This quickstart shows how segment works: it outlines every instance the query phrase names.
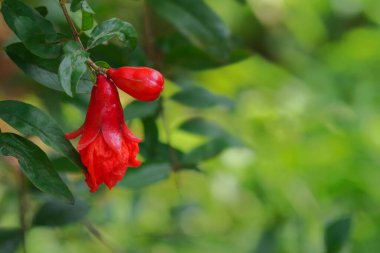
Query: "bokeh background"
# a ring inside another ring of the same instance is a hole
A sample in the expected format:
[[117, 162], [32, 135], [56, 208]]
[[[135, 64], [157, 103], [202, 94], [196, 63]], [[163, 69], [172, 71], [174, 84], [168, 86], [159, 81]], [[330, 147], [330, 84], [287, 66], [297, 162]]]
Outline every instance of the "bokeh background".
[[[180, 25], [188, 19], [175, 9], [168, 13], [158, 11], [160, 0], [148, 8], [142, 0], [89, 1], [95, 11], [97, 22], [116, 16], [132, 23], [139, 33], [141, 47], [129, 55], [115, 44], [93, 51], [95, 60], [105, 60], [113, 66], [146, 64], [160, 69], [167, 77], [166, 87], [163, 94], [170, 141], [178, 149], [187, 152], [207, 141], [205, 137], [192, 134], [177, 128], [187, 119], [200, 116], [223, 127], [228, 133], [243, 144], [221, 149], [218, 155], [201, 162], [198, 167], [202, 172], [187, 170], [172, 174], [169, 178], [139, 189], [124, 188], [122, 184], [109, 191], [104, 187], [95, 193], [89, 193], [81, 175], [77, 173], [62, 173], [76, 197], [90, 205], [89, 214], [81, 221], [58, 227], [36, 227], [28, 231], [26, 241], [27, 253], [73, 252], [184, 253], [238, 253], [300, 252], [310, 253], [331, 252], [378, 252], [380, 248], [380, 29], [380, 1], [374, 0], [204, 0], [207, 5], [224, 24], [225, 38], [210, 38], [201, 28], [208, 26], [207, 15], [189, 32]], [[44, 87], [22, 73], [4, 53], [0, 51], [0, 98], [20, 100], [34, 105], [51, 114], [66, 132], [76, 129], [83, 121], [89, 96], [83, 95], [73, 99]], [[9, 160], [1, 159], [0, 164], [0, 228], [17, 227], [19, 223], [19, 190], [14, 168]], [[200, 106], [178, 102], [169, 98], [188, 83], [195, 84], [231, 102]], [[34, 6], [47, 5], [49, 12], [47, 17], [69, 34], [57, 1], [32, 0], [27, 2]], [[27, 219], [31, 220], [46, 196], [32, 193], [27, 194]], [[16, 39], [2, 20], [0, 26], [0, 44], [4, 47]], [[143, 136], [142, 123], [135, 119], [129, 125], [138, 136]], [[157, 120], [161, 141], [167, 142], [168, 137], [164, 122]], [[31, 138], [53, 157], [54, 153], [35, 138]], [[11, 127], [0, 121], [1, 130], [15, 132]], [[128, 104], [133, 100], [122, 94], [123, 106]], [[211, 44], [219, 39], [221, 43]]]

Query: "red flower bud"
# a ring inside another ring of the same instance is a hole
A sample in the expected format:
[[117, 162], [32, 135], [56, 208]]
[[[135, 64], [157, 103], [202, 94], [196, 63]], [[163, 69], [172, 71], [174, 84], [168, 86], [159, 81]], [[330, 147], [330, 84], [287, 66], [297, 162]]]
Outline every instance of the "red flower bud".
[[81, 157], [82, 163], [86, 166], [87, 170], [85, 174], [87, 183], [91, 192], [96, 191], [99, 185], [105, 183], [110, 190], [125, 174], [127, 167], [135, 167], [140, 165], [140, 161], [136, 159], [139, 149], [138, 144], [141, 140], [135, 136], [127, 127], [124, 120], [123, 110], [120, 101], [118, 92], [115, 86], [104, 75], [100, 74], [97, 77], [97, 83], [92, 90], [90, 102], [84, 124], [77, 130], [64, 136], [68, 139], [72, 139], [81, 135], [79, 143], [77, 147]]
[[108, 77], [115, 83], [117, 87], [136, 99], [143, 101], [151, 101], [157, 99], [160, 95], [163, 89], [164, 85], [164, 79], [161, 73], [153, 69], [145, 67], [120, 67], [122, 68], [114, 69], [110, 68], [107, 72]]

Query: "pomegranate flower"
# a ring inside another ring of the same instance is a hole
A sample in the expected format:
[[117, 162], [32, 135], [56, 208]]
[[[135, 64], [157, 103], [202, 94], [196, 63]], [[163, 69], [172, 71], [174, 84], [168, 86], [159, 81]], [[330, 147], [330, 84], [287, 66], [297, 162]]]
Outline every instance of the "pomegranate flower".
[[146, 67], [122, 67], [117, 69], [110, 68], [107, 72], [108, 77], [114, 82], [116, 86], [128, 94], [136, 99], [143, 101], [151, 101], [157, 99], [160, 95], [164, 87], [164, 79], [161, 73], [153, 69]]
[[128, 167], [134, 167], [139, 166], [141, 162], [135, 158], [139, 151], [138, 143], [142, 140], [135, 136], [127, 127], [124, 120], [123, 110], [120, 101], [118, 92], [115, 86], [102, 74], [98, 74], [96, 86], [93, 87], [89, 106], [84, 124], [78, 130], [64, 135], [68, 139], [72, 139], [82, 135], [77, 147], [81, 157], [81, 160], [87, 169], [85, 173], [87, 183], [91, 192], [96, 191], [99, 185], [105, 183], [110, 190], [116, 183], [122, 179]]

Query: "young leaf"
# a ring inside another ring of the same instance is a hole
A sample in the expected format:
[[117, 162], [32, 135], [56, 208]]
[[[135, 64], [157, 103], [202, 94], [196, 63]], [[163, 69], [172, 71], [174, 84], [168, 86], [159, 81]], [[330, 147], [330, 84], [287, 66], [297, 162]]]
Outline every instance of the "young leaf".
[[170, 164], [166, 163], [146, 163], [138, 168], [132, 168], [128, 170], [124, 178], [121, 182], [121, 184], [129, 188], [138, 189], [136, 188], [141, 188], [154, 183], [168, 178], [171, 172], [171, 168]]
[[89, 211], [89, 206], [85, 204], [85, 203], [81, 201], [77, 201], [74, 205], [69, 205], [61, 202], [55, 201], [49, 201], [44, 203], [37, 212], [34, 218], [33, 222], [33, 226], [50, 226], [48, 227], [62, 226], [82, 220]]
[[127, 106], [124, 110], [125, 119], [127, 120], [131, 120], [137, 118], [145, 118], [153, 116], [157, 114], [159, 108], [160, 102], [161, 101], [157, 100], [150, 102], [144, 102], [135, 100]]
[[82, 31], [86, 31], [91, 29], [93, 27], [94, 23], [94, 19], [93, 17], [95, 13], [88, 3], [87, 0], [73, 0], [71, 4], [70, 9], [73, 12], [77, 12], [75, 11], [81, 10], [82, 16]]
[[[53, 90], [64, 91], [59, 81], [57, 73], [60, 62], [58, 58], [56, 59], [44, 59], [34, 55], [28, 51], [22, 43], [17, 43], [9, 45], [6, 49], [6, 53], [18, 67], [22, 70], [34, 80], [39, 83]], [[92, 82], [88, 74], [85, 74], [79, 82], [77, 86], [76, 93], [90, 93], [92, 86]]]
[[19, 0], [4, 0], [2, 3], [2, 13], [7, 24], [15, 33], [18, 37], [31, 52], [36, 55], [43, 58], [52, 59], [57, 58], [61, 53], [61, 45], [56, 43], [59, 37], [50, 21], [41, 16], [37, 11]]
[[87, 43], [87, 49], [91, 49], [115, 37], [116, 37], [122, 42], [123, 46], [131, 50], [135, 48], [137, 44], [137, 33], [132, 25], [129, 23], [116, 18], [111, 19], [103, 22], [96, 26], [91, 33], [91, 36]]
[[220, 126], [212, 122], [210, 122], [204, 119], [196, 117], [188, 120], [182, 123], [179, 127], [179, 129], [195, 134], [197, 134], [209, 137], [216, 137], [224, 135], [228, 135]]
[[198, 108], [206, 108], [215, 106], [219, 105], [228, 107], [229, 108], [233, 107], [234, 103], [229, 99], [225, 97], [221, 96], [214, 95], [204, 88], [192, 86], [194, 87], [185, 88], [185, 89], [173, 95], [171, 99], [177, 102], [191, 107]]
[[64, 49], [65, 55], [62, 61], [59, 66], [58, 73], [59, 80], [64, 90], [69, 96], [73, 96], [77, 88], [78, 83], [80, 79], [84, 74], [87, 70], [86, 62], [89, 56], [89, 54], [83, 50], [78, 42], [70, 41], [65, 44]]
[[64, 134], [58, 125], [54, 120], [34, 106], [22, 102], [6, 100], [7, 101], [0, 101], [0, 118], [26, 136], [38, 136], [46, 144], [50, 146], [58, 152], [62, 154], [72, 161], [78, 168], [83, 168], [78, 152], [74, 148], [69, 141], [65, 139]]
[[203, 0], [148, 0], [148, 3], [157, 14], [172, 24], [181, 33], [185, 36], [195, 45], [215, 58], [224, 60], [228, 58], [230, 47], [230, 33], [228, 28], [216, 14], [205, 4]]
[[0, 229], [0, 252], [9, 253], [14, 253], [22, 242], [23, 234], [21, 230], [22, 229], [15, 228], [13, 229]]
[[38, 146], [26, 139], [18, 135], [11, 133], [0, 133], [0, 154], [6, 156], [14, 156], [19, 162], [21, 169], [32, 184], [42, 191], [52, 195], [60, 199], [74, 204], [74, 197], [66, 185], [59, 176], [57, 172], [53, 168], [47, 156]]
[[326, 226], [325, 231], [324, 237], [326, 250], [327, 253], [336, 253], [340, 251], [349, 237], [351, 225], [351, 217], [343, 217], [345, 218], [338, 219], [334, 221]]

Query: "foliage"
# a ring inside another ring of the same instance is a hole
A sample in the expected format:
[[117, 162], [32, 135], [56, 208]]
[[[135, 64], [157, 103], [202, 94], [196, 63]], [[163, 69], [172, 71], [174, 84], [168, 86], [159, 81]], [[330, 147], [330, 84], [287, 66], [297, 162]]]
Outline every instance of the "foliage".
[[[3, 0], [1, 8], [6, 25], [16, 34], [3, 42], [6, 54], [24, 73], [13, 72], [2, 62], [0, 104], [0, 150], [3, 157], [0, 162], [0, 252], [20, 252], [24, 234], [28, 252], [190, 252], [375, 252], [379, 249], [378, 182], [380, 121], [378, 93], [380, 48], [378, 0], [327, 1], [282, 0], [276, 1], [246, 0], [190, 0], [102, 1], [74, 0], [65, 4], [80, 34], [83, 46], [74, 40], [57, 0]], [[165, 91], [160, 100], [144, 103], [122, 96], [126, 121], [143, 140], [140, 146], [143, 165], [139, 168], [128, 169], [125, 178], [110, 192], [104, 189], [92, 195], [86, 191], [75, 147], [63, 138], [63, 133], [78, 127], [83, 121], [94, 76], [87, 64], [89, 59], [101, 67], [135, 65], [148, 65], [161, 71], [166, 78]], [[17, 195], [22, 193], [15, 161], [5, 155], [16, 157], [27, 179], [26, 189], [29, 208], [23, 211], [26, 218], [25, 224], [19, 223], [18, 205], [23, 206]], [[75, 198], [75, 205], [69, 205], [57, 199], [72, 201], [72, 194]]]

